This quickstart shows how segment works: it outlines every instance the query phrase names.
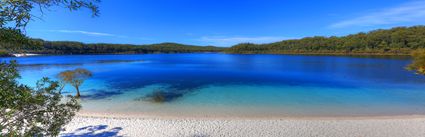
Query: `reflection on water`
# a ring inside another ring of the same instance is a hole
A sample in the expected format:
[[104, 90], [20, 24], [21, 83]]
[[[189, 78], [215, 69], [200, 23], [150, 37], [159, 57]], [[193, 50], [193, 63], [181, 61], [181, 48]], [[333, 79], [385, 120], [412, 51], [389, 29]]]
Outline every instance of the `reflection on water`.
[[[220, 54], [150, 54], [146, 55], [86, 55], [64, 56], [39, 56], [22, 58], [1, 58], [2, 61], [17, 59], [22, 76], [20, 82], [34, 86], [35, 81], [45, 76], [54, 78], [59, 72], [79, 67], [88, 69], [94, 73], [93, 77], [84, 83], [81, 88], [82, 92], [83, 109], [93, 111], [134, 112], [168, 113], [184, 114], [194, 110], [201, 110], [206, 114], [254, 114], [265, 115], [269, 114], [284, 115], [312, 115], [316, 114], [331, 115], [358, 115], [383, 114], [425, 114], [423, 107], [425, 103], [425, 78], [404, 70], [404, 66], [411, 62], [405, 57], [384, 57], [308, 56], [286, 55], [242, 55]], [[75, 94], [74, 89], [69, 86], [65, 88], [67, 94]], [[159, 104], [154, 102], [164, 102]]]

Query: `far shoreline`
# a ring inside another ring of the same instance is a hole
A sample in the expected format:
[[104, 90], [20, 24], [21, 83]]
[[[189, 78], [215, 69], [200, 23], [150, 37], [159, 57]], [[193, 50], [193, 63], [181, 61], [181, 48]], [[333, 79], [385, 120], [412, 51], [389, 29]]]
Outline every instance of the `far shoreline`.
[[241, 53], [221, 52], [188, 52], [172, 53], [163, 52], [159, 53], [105, 53], [85, 54], [52, 54], [32, 53], [11, 54], [8, 56], [2, 56], [5, 57], [22, 57], [43, 56], [71, 56], [92, 55], [139, 55], [160, 54], [218, 54], [239, 55], [292, 55], [297, 56], [295, 55], [312, 56], [357, 56], [368, 57], [366, 56], [375, 57], [384, 57], [388, 56], [399, 57], [409, 57], [412, 55], [405, 53], [401, 54], [383, 53], [298, 53], [294, 52], [294, 53], [289, 52], [281, 53]]

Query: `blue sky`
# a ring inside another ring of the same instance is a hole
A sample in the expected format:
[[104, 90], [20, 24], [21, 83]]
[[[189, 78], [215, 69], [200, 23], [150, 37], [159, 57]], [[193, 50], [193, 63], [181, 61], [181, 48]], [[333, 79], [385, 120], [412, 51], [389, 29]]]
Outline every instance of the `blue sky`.
[[62, 40], [79, 41], [87, 43], [111, 43], [134, 44], [148, 44], [166, 42], [173, 42], [198, 45], [230, 46], [242, 42], [265, 43], [317, 35], [324, 36], [334, 35], [339, 36], [376, 29], [382, 29], [400, 26], [425, 25], [425, 0], [293, 0], [103, 0], [100, 4], [100, 17], [92, 18], [88, 10], [70, 12], [66, 9], [56, 8], [46, 12], [42, 16], [35, 11], [34, 14], [41, 16], [42, 20], [36, 19], [27, 26], [26, 33], [31, 37], [57, 41]]

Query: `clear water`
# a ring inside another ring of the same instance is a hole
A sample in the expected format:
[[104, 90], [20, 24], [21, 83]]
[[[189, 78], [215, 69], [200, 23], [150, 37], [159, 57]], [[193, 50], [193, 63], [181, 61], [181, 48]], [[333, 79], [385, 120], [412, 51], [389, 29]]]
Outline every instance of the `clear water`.
[[[425, 77], [408, 72], [403, 68], [411, 61], [407, 58], [399, 57], [378, 57], [312, 56], [290, 55], [239, 55], [210, 53], [212, 54], [157, 54], [135, 55], [84, 55], [62, 56], [39, 56], [20, 58], [0, 58], [2, 61], [17, 60], [22, 77], [19, 82], [33, 86], [38, 79], [45, 76], [53, 78], [61, 71], [78, 68], [86, 68], [94, 73], [93, 77], [85, 82], [81, 87], [83, 111], [100, 112], [133, 113], [139, 113], [161, 115], [189, 115], [212, 116], [349, 116], [425, 114]], [[166, 102], [162, 103], [151, 102], [147, 97], [157, 90], [167, 93]], [[75, 94], [75, 90], [68, 85], [64, 94]]]

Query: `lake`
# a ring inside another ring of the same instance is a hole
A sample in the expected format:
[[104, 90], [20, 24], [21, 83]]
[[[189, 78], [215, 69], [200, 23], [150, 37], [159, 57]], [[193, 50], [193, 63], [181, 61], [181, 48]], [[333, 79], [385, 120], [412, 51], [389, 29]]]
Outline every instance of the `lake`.
[[[2, 61], [17, 60], [22, 78], [18, 81], [33, 87], [37, 80], [43, 77], [50, 77], [55, 79], [57, 74], [62, 71], [78, 68], [84, 68], [93, 72], [93, 77], [87, 80], [81, 88], [83, 111], [94, 112], [138, 113], [157, 115], [196, 116], [352, 116], [425, 114], [425, 77], [407, 71], [403, 68], [410, 63], [410, 59], [405, 57], [323, 56], [283, 55], [246, 55], [211, 53], [198, 53], [194, 54], [154, 54], [132, 55], [76, 55], [54, 56], [38, 56], [18, 58], [0, 58]], [[152, 102], [154, 93], [161, 93], [162, 103]], [[63, 94], [75, 94], [73, 87], [67, 86]]]

